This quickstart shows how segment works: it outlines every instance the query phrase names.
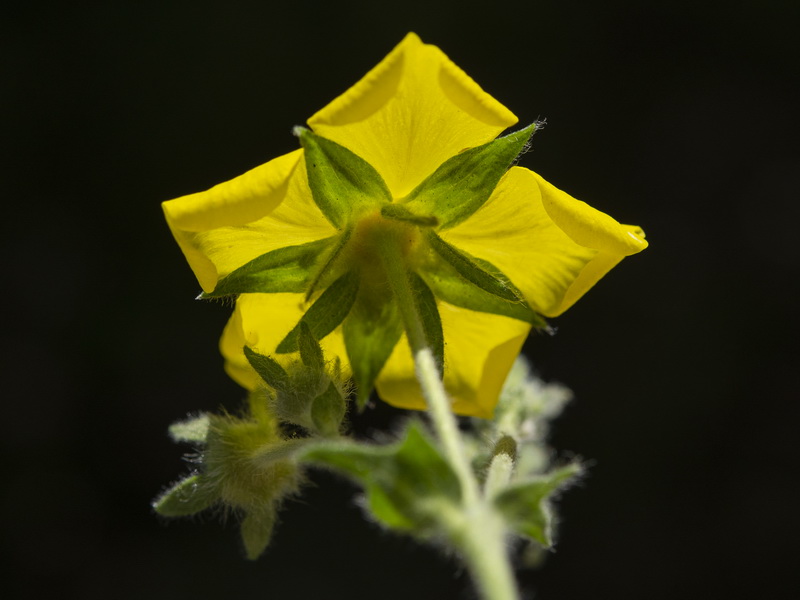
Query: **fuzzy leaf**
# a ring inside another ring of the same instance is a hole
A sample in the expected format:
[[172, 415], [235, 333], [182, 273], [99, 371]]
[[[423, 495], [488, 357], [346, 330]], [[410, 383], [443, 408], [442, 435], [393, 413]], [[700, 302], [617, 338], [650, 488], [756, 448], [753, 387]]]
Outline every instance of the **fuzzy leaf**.
[[290, 292], [296, 293], [305, 292], [308, 284], [315, 275], [318, 257], [335, 244], [336, 236], [327, 238], [300, 245], [283, 247], [261, 255], [235, 270], [219, 281], [213, 292], [200, 294], [200, 299], [220, 297], [244, 293], [267, 293]]
[[419, 425], [411, 424], [401, 441], [390, 446], [377, 446], [352, 442], [321, 443], [309, 446], [310, 450], [304, 456], [304, 460], [323, 464], [342, 471], [364, 486], [370, 511], [378, 520], [389, 527], [404, 530], [421, 535], [428, 535], [440, 529], [438, 518], [444, 505], [455, 508], [461, 502], [461, 490], [457, 477], [436, 447], [423, 433]]
[[403, 326], [396, 301], [392, 298], [372, 302], [362, 296], [356, 303], [351, 313], [344, 323], [343, 328], [344, 341], [357, 389], [357, 403], [360, 410], [364, 407], [372, 391], [375, 379], [385, 364], [403, 333]]
[[576, 464], [571, 464], [542, 476], [515, 483], [497, 495], [494, 500], [496, 506], [501, 512], [509, 526], [521, 536], [530, 538], [549, 548], [552, 544], [552, 515], [548, 505], [550, 497], [568, 482], [581, 473], [581, 468]]
[[465, 220], [479, 209], [489, 198], [502, 177], [523, 149], [534, 132], [536, 125], [532, 124], [526, 128], [480, 146], [462, 152], [442, 163], [437, 170], [411, 192], [405, 201], [412, 213], [433, 215], [438, 218], [441, 230], [450, 228]]
[[217, 499], [216, 494], [210, 492], [210, 488], [203, 485], [204, 481], [200, 475], [191, 475], [176, 483], [153, 502], [153, 507], [158, 514], [167, 517], [176, 517], [192, 515], [202, 511], [211, 506]]
[[[315, 339], [320, 340], [340, 325], [348, 314], [356, 299], [359, 286], [359, 280], [357, 272], [351, 271], [338, 279], [327, 288], [301, 318], [301, 322], [305, 322], [308, 326]], [[291, 330], [275, 349], [277, 353], [286, 353], [298, 351], [298, 344], [299, 324]]]
[[309, 183], [314, 201], [331, 224], [340, 230], [349, 224], [352, 216], [392, 201], [392, 196], [379, 173], [366, 161], [346, 148], [332, 141], [317, 135], [309, 130], [299, 127], [294, 130], [300, 140], [305, 152], [305, 160]]

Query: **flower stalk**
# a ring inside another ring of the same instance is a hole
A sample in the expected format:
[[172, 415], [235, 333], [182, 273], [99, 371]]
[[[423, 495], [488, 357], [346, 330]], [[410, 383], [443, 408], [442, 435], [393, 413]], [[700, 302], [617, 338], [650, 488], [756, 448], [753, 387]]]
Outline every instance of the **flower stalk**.
[[437, 364], [430, 346], [409, 278], [400, 242], [395, 235], [387, 235], [379, 246], [383, 265], [392, 290], [400, 307], [406, 333], [415, 363], [416, 373], [438, 438], [445, 454], [461, 484], [463, 512], [458, 515], [442, 514], [452, 540], [463, 554], [477, 586], [486, 600], [516, 600], [518, 596], [514, 577], [505, 543], [506, 532], [502, 520], [481, 492], [476, 476], [470, 464], [448, 396], [441, 378], [441, 366]]

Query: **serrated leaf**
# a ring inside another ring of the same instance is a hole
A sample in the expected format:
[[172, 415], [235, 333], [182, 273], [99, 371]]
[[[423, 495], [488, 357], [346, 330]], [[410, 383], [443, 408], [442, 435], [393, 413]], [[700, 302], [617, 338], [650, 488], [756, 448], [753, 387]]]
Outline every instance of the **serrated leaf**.
[[245, 356], [252, 367], [267, 384], [277, 391], [281, 391], [289, 388], [289, 376], [280, 364], [270, 357], [262, 355], [245, 346], [244, 351]]
[[373, 389], [375, 379], [385, 364], [403, 333], [403, 324], [396, 301], [392, 298], [369, 299], [362, 296], [356, 303], [343, 325], [344, 341], [357, 389], [357, 404], [359, 409], [364, 407]]
[[[332, 331], [341, 324], [350, 311], [356, 299], [359, 286], [359, 276], [354, 270], [342, 276], [328, 287], [301, 318], [301, 322], [305, 322], [316, 340], [321, 340]], [[298, 343], [299, 325], [293, 328], [280, 343], [276, 349], [279, 354], [298, 351]]]
[[271, 539], [276, 519], [276, 511], [273, 505], [269, 504], [255, 509], [248, 510], [240, 526], [241, 537], [245, 548], [246, 557], [250, 560], [255, 560], [261, 555], [268, 545]]
[[462, 152], [444, 162], [437, 170], [411, 192], [405, 201], [412, 212], [420, 214], [428, 214], [436, 216], [440, 224], [440, 230], [450, 228], [465, 220], [480, 208], [489, 198], [503, 175], [523, 149], [534, 132], [535, 123], [526, 128], [480, 146]]
[[485, 269], [483, 265], [491, 263], [482, 263], [448, 243], [431, 231], [427, 237], [429, 244], [439, 257], [449, 264], [463, 278], [475, 286], [491, 294], [510, 302], [524, 302], [524, 300], [506, 277], [500, 277], [501, 272], [494, 267], [494, 272]]
[[153, 507], [158, 514], [167, 517], [176, 517], [192, 515], [209, 508], [217, 499], [217, 497], [204, 483], [200, 475], [191, 475], [176, 483], [153, 502]]
[[409, 276], [409, 281], [417, 303], [417, 307], [426, 337], [426, 341], [431, 349], [441, 371], [444, 365], [444, 338], [440, 316], [434, 295], [423, 279], [417, 274], [412, 272]]
[[581, 470], [577, 464], [572, 464], [547, 474], [530, 480], [514, 483], [495, 497], [494, 504], [500, 511], [509, 526], [520, 535], [531, 538], [546, 547], [552, 546], [552, 516], [548, 505], [550, 497], [568, 482], [579, 474]]
[[298, 325], [299, 329], [298, 334], [298, 345], [301, 361], [315, 373], [321, 373], [324, 369], [324, 358], [321, 346], [314, 336], [309, 326], [306, 322], [302, 321]]
[[436, 447], [423, 433], [418, 425], [413, 424], [406, 430], [404, 439], [390, 446], [376, 446], [371, 444], [350, 442], [322, 443], [309, 446], [309, 450], [304, 456], [305, 460], [327, 465], [343, 472], [364, 486], [370, 511], [378, 520], [389, 527], [405, 530], [424, 536], [441, 529], [437, 519], [443, 505], [457, 507], [461, 501], [461, 488], [455, 473]]
[[351, 221], [351, 217], [392, 201], [392, 196], [379, 173], [366, 161], [348, 149], [332, 141], [317, 135], [306, 129], [296, 127], [295, 132], [299, 137], [305, 153], [305, 160], [309, 183], [314, 201], [331, 224], [341, 230]]
[[214, 298], [244, 293], [268, 293], [289, 292], [298, 293], [305, 292], [308, 284], [315, 275], [319, 257], [336, 243], [337, 235], [301, 245], [283, 247], [264, 254], [241, 266], [219, 281], [215, 289], [210, 293], [201, 293], [200, 298]]
[[318, 432], [324, 436], [333, 436], [338, 435], [346, 410], [346, 404], [345, 400], [341, 395], [337, 387], [331, 382], [322, 394], [318, 395], [313, 401], [311, 405], [311, 418], [314, 425]]
[[176, 442], [189, 442], [202, 443], [206, 441], [210, 421], [208, 414], [201, 414], [197, 416], [172, 424], [168, 430], [170, 437]]

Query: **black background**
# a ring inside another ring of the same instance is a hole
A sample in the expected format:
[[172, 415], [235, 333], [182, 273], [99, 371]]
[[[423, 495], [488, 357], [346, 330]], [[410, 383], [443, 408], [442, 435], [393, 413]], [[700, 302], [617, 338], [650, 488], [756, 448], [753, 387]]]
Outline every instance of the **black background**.
[[18, 4], [0, 17], [2, 235], [0, 239], [6, 304], [0, 349], [3, 390], [1, 535], [6, 588], [14, 598], [406, 598], [472, 598], [466, 577], [450, 559], [364, 523], [348, 486], [318, 473], [306, 495], [286, 507], [273, 546], [257, 564], [242, 559], [235, 526], [206, 519], [165, 523], [152, 515], [149, 500], [187, 468], [164, 430], [189, 412], [235, 405], [242, 392], [223, 374], [215, 343], [229, 312], [224, 306], [192, 301], [199, 288], [162, 220], [160, 201], [212, 186], [297, 146], [289, 131], [371, 69], [410, 29], [440, 48], [526, 123], [544, 116], [549, 122], [521, 163], [619, 220], [644, 226], [652, 247], [625, 262], [557, 322], [557, 336], [531, 338], [525, 347], [543, 377], [572, 386], [577, 398], [554, 428], [554, 447], [594, 461], [586, 482], [563, 497], [560, 543], [542, 570], [522, 570], [524, 589], [542, 599], [791, 598], [797, 534], [798, 272], [798, 84], [800, 3], [794, 2], [432, 2], [305, 2], [111, 1]]

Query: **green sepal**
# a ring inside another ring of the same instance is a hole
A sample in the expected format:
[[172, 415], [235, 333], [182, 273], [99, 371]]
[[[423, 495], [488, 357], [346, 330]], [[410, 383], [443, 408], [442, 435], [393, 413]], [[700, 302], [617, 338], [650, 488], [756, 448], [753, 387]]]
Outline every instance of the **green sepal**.
[[202, 413], [195, 417], [191, 417], [183, 421], [176, 422], [171, 425], [168, 430], [170, 437], [176, 442], [205, 443], [209, 427], [210, 419], [208, 414]]
[[552, 546], [552, 526], [553, 520], [549, 505], [549, 500], [553, 494], [582, 472], [578, 464], [570, 464], [545, 475], [514, 483], [494, 498], [494, 503], [501, 513], [509, 527], [521, 536], [533, 539], [546, 548]]
[[264, 551], [270, 542], [276, 519], [276, 508], [271, 504], [267, 504], [247, 511], [240, 525], [240, 533], [245, 550], [245, 554], [248, 560], [256, 560]]
[[392, 203], [381, 206], [381, 215], [385, 218], [409, 223], [423, 227], [435, 227], [440, 224], [436, 216], [425, 214], [417, 214], [410, 209], [407, 204]]
[[303, 457], [305, 461], [320, 463], [343, 472], [364, 486], [368, 502], [368, 509], [378, 521], [389, 527], [425, 536], [442, 530], [440, 519], [443, 510], [457, 510], [461, 499], [461, 488], [457, 477], [436, 446], [424, 435], [420, 426], [412, 423], [406, 431], [401, 442], [388, 446], [378, 446], [347, 441], [310, 444]]
[[322, 374], [325, 364], [322, 348], [312, 332], [307, 322], [301, 320], [298, 326], [298, 344], [301, 360], [312, 372]]
[[320, 435], [327, 437], [335, 436], [339, 434], [341, 426], [346, 410], [346, 403], [335, 384], [332, 381], [325, 390], [312, 401], [310, 415], [315, 428]]
[[510, 317], [529, 323], [537, 328], [548, 329], [548, 323], [539, 315], [532, 310], [525, 301], [507, 301], [474, 285], [462, 277], [448, 265], [441, 264], [434, 268], [428, 268], [419, 272], [437, 298], [450, 304], [471, 310]]
[[487, 264], [484, 260], [482, 264], [477, 260], [446, 242], [431, 230], [427, 237], [430, 247], [462, 277], [473, 285], [502, 299], [511, 302], [524, 302], [518, 291], [510, 284], [510, 280], [504, 276], [497, 276], [502, 273], [494, 267], [494, 273], [482, 267]]
[[350, 314], [343, 324], [343, 337], [357, 390], [356, 402], [359, 410], [364, 408], [374, 387], [374, 382], [403, 333], [403, 325], [396, 300], [392, 297], [374, 299], [365, 297], [365, 292], [354, 306]]
[[523, 150], [534, 132], [537, 124], [532, 124], [526, 128], [480, 146], [462, 152], [442, 163], [435, 171], [409, 194], [404, 201], [413, 213], [434, 215], [439, 219], [440, 229], [452, 228], [473, 214], [488, 200], [501, 178]]
[[289, 376], [280, 364], [270, 357], [259, 354], [250, 348], [245, 346], [243, 350], [248, 361], [264, 382], [277, 391], [282, 391], [289, 388]]
[[339, 230], [351, 222], [352, 216], [392, 201], [392, 196], [380, 174], [366, 161], [348, 149], [332, 141], [317, 135], [307, 129], [296, 127], [294, 131], [299, 138], [304, 150], [309, 185], [314, 201], [331, 224]]
[[441, 372], [444, 365], [444, 338], [441, 319], [433, 292], [418, 274], [411, 272], [408, 277], [412, 291], [417, 303], [417, 309], [420, 316], [428, 345], [431, 349]]
[[176, 483], [155, 500], [152, 506], [159, 515], [167, 517], [177, 517], [193, 515], [202, 511], [214, 504], [218, 497], [209, 487], [205, 485], [201, 475], [191, 475]]
[[337, 238], [336, 242], [332, 247], [325, 261], [318, 269], [316, 274], [311, 282], [307, 287], [305, 291], [306, 295], [305, 300], [309, 301], [314, 294], [321, 283], [330, 283], [337, 271], [336, 264], [341, 256], [344, 249], [347, 245], [352, 233], [352, 227], [346, 227]]
[[[306, 322], [316, 340], [321, 340], [341, 324], [350, 311], [356, 299], [359, 286], [359, 276], [354, 270], [342, 276], [328, 287], [301, 318], [301, 322]], [[298, 343], [299, 325], [293, 328], [279, 344], [275, 351], [280, 354], [298, 351]]]
[[283, 247], [266, 253], [238, 268], [219, 281], [213, 292], [200, 294], [199, 299], [215, 298], [245, 293], [278, 293], [285, 292], [300, 293], [305, 292], [309, 282], [314, 277], [319, 256], [334, 245], [337, 235], [300, 245]]

